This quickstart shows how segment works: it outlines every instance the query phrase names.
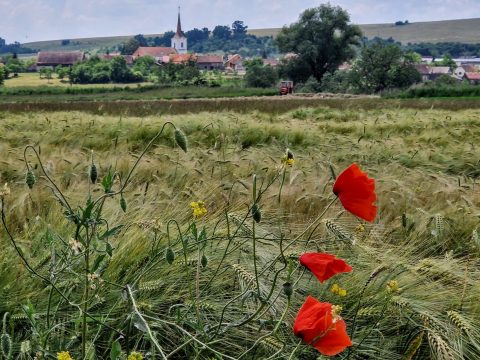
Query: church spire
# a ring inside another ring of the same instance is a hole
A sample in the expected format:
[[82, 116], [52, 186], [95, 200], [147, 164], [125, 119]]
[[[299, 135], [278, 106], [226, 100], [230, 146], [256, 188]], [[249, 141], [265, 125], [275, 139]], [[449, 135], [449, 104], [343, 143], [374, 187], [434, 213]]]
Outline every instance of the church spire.
[[180, 5], [178, 8], [178, 17], [177, 26], [176, 35], [178, 35], [180, 37], [184, 36], [181, 28], [180, 10]]

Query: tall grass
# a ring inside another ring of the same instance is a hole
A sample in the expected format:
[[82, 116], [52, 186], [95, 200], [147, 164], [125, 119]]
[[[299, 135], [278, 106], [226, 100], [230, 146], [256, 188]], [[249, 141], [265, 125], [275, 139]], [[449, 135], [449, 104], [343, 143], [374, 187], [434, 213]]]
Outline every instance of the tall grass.
[[[25, 186], [24, 144], [32, 144], [39, 152], [47, 172], [57, 182], [71, 205], [84, 207], [86, 193], [96, 197], [104, 193], [103, 186], [88, 184], [92, 149], [100, 180], [112, 169], [125, 175], [147, 143], [153, 138], [164, 122], [171, 121], [187, 133], [190, 151], [185, 154], [176, 147], [171, 129], [161, 136], [136, 169], [132, 182], [123, 194], [128, 207], [124, 214], [117, 197], [105, 202], [102, 215], [107, 223], [125, 225], [108, 240], [114, 252], [92, 293], [87, 312], [123, 335], [87, 320], [86, 358], [109, 358], [114, 344], [118, 342], [125, 356], [136, 349], [149, 359], [160, 356], [152, 338], [171, 358], [316, 359], [317, 352], [293, 337], [291, 327], [295, 314], [307, 294], [339, 305], [355, 345], [337, 358], [388, 359], [475, 359], [480, 356], [479, 245], [476, 233], [479, 197], [474, 169], [479, 160], [474, 139], [480, 135], [480, 112], [474, 109], [452, 112], [439, 110], [385, 109], [351, 111], [321, 108], [313, 108], [281, 114], [224, 112], [138, 117], [98, 115], [82, 112], [0, 113], [3, 130], [0, 136], [1, 181], [9, 183], [13, 192], [6, 200], [8, 226], [34, 270], [50, 276], [66, 270], [57, 267], [70, 250], [71, 226], [34, 158], [28, 159], [38, 181], [31, 191]], [[33, 357], [38, 350], [48, 359], [60, 351], [69, 351], [77, 360], [81, 355], [81, 324], [78, 320], [79, 313], [27, 272], [19, 262], [3, 231], [0, 240], [3, 251], [0, 272], [0, 314], [8, 313], [7, 326], [16, 356]], [[337, 203], [329, 209], [319, 226], [299, 237], [332, 199], [330, 166], [337, 173], [355, 160], [377, 180], [379, 219], [363, 226]], [[327, 251], [347, 260], [355, 270], [320, 284], [294, 261], [303, 250]], [[83, 293], [74, 273], [81, 268], [74, 263], [55, 284], [73, 299], [80, 299]], [[252, 204], [252, 174], [257, 174], [257, 187], [272, 182], [258, 202], [263, 220], [255, 226], [249, 210]], [[278, 323], [287, 305], [282, 286], [287, 276], [284, 263], [277, 258], [283, 246], [298, 237], [283, 253], [290, 269], [294, 292], [284, 319]], [[278, 198], [282, 169], [280, 159], [287, 147], [295, 153], [295, 165], [287, 169], [279, 203]], [[193, 220], [189, 203], [203, 199], [209, 212], [205, 218]], [[344, 298], [329, 291], [335, 282], [348, 291]], [[398, 280], [399, 291], [387, 292], [387, 282]], [[175, 252], [175, 260], [170, 265], [165, 257], [168, 247]], [[20, 348], [27, 340], [31, 350], [22, 354]], [[178, 220], [178, 229], [169, 219]]]

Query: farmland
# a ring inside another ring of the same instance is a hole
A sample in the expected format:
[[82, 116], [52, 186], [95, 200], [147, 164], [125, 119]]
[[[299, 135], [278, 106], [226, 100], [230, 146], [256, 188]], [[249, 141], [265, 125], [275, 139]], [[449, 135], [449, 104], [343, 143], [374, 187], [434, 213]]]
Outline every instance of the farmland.
[[[204, 359], [316, 359], [319, 353], [293, 336], [292, 323], [307, 294], [343, 307], [341, 314], [354, 344], [337, 358], [341, 359], [476, 359], [480, 357], [480, 239], [477, 232], [480, 197], [478, 193], [480, 117], [477, 99], [465, 100], [299, 99], [293, 97], [139, 102], [71, 103], [45, 102], [46, 106], [4, 103], [0, 109], [1, 184], [7, 182], [11, 193], [2, 195], [5, 229], [1, 229], [0, 312], [6, 314], [4, 331], [10, 335], [15, 356], [54, 358], [57, 352], [69, 351], [73, 358], [110, 358], [114, 352], [121, 359], [135, 351], [148, 358]], [[374, 223], [364, 223], [346, 211], [332, 193], [333, 178], [354, 161], [376, 181], [378, 216]], [[298, 263], [298, 255], [306, 251], [328, 252], [346, 260], [354, 270], [320, 283]], [[188, 136], [188, 152], [183, 152], [175, 141], [171, 124], [157, 137], [166, 122], [171, 122]], [[71, 241], [88, 208], [94, 212], [86, 226], [97, 234], [81, 233], [82, 245]], [[207, 213], [204, 217], [193, 218], [190, 203], [204, 201]], [[251, 218], [252, 194], [263, 215], [258, 223]], [[287, 147], [296, 155], [293, 167], [280, 162]], [[31, 189], [24, 183], [27, 168], [36, 176]], [[335, 283], [347, 291], [343, 297], [330, 290]], [[291, 283], [293, 294], [288, 299], [283, 284]], [[92, 164], [99, 179], [92, 183]], [[391, 280], [398, 282], [398, 288], [387, 287]], [[100, 199], [95, 207], [88, 199]]]

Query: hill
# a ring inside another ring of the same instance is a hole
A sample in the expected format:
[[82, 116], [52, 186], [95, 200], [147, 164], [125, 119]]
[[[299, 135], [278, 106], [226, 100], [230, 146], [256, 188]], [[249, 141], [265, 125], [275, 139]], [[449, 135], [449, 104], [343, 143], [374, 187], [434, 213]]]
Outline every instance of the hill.
[[[434, 43], [441, 42], [451, 42], [474, 43], [480, 42], [480, 18], [452, 20], [410, 23], [409, 25], [397, 26], [391, 23], [377, 24], [367, 24], [359, 25], [365, 35], [369, 38], [377, 37], [386, 38], [392, 38], [405, 44], [409, 43], [430, 42]], [[102, 37], [71, 39], [70, 44], [62, 46], [62, 40], [52, 40], [26, 43], [22, 45], [27, 47], [46, 51], [63, 50], [95, 50], [108, 47], [112, 47], [121, 44], [133, 35], [128, 36]], [[269, 28], [267, 29], [252, 29], [248, 32], [257, 36], [275, 36], [280, 30], [280, 28]], [[145, 37], [150, 37], [161, 36], [161, 34], [146, 34]]]

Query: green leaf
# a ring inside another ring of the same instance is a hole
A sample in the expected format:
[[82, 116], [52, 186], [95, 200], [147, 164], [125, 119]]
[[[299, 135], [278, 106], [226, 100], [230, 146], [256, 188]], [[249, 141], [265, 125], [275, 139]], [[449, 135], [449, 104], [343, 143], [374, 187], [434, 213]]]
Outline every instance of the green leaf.
[[121, 229], [123, 226], [124, 225], [119, 225], [115, 227], [106, 231], [99, 237], [99, 240], [105, 240], [112, 236], [116, 235]]
[[116, 360], [121, 356], [122, 352], [121, 344], [120, 344], [118, 340], [117, 340], [113, 342], [112, 347], [110, 353], [110, 359], [112, 360]]
[[114, 175], [114, 173], [110, 170], [109, 170], [102, 180], [101, 184], [105, 192], [106, 193], [110, 193], [113, 185]]
[[107, 255], [103, 254], [98, 256], [97, 257], [92, 267], [90, 272], [93, 273], [98, 269], [101, 263], [106, 256]]

